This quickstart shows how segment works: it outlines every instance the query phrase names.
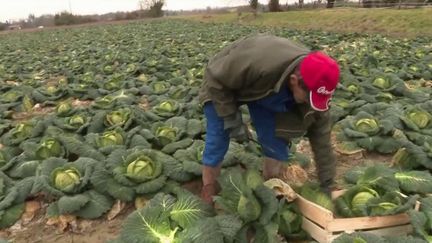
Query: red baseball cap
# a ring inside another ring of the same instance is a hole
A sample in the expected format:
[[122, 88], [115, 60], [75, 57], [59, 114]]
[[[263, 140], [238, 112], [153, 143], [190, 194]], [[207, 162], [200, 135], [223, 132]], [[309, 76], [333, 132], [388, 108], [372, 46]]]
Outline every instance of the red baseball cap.
[[300, 73], [304, 82], [305, 86], [311, 91], [309, 97], [311, 106], [314, 110], [321, 111], [327, 111], [329, 108], [329, 103], [336, 88], [339, 81], [340, 71], [339, 66], [336, 61], [322, 52], [316, 51], [308, 54], [302, 61], [300, 65]]

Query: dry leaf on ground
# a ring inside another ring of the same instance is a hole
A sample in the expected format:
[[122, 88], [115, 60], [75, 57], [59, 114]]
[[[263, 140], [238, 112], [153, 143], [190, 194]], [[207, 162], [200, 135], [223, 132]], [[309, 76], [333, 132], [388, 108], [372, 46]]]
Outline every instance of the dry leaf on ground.
[[272, 178], [263, 183], [265, 184], [264, 185], [272, 189], [275, 193], [278, 196], [282, 195], [283, 196], [287, 199], [288, 202], [292, 202], [293, 201], [297, 198], [297, 194], [296, 193], [288, 184], [281, 180], [277, 178]]
[[135, 203], [134, 204], [136, 209], [140, 209], [146, 206], [149, 200], [148, 198], [141, 196], [142, 197], [138, 197], [135, 199]]
[[36, 201], [27, 201], [25, 207], [25, 211], [21, 218], [22, 222], [24, 225], [27, 224], [33, 219], [37, 212], [41, 207], [41, 206], [40, 202]]
[[115, 204], [114, 204], [109, 212], [108, 211], [107, 218], [108, 220], [112, 220], [113, 219], [122, 212], [126, 205], [126, 203], [119, 200], [117, 200]]
[[302, 186], [309, 179], [308, 176], [307, 172], [299, 165], [295, 164], [287, 166], [284, 170], [283, 168], [283, 170], [281, 179], [285, 182], [292, 186], [297, 187]]
[[55, 225], [60, 232], [65, 232], [69, 225], [71, 225], [71, 227], [76, 229], [77, 227], [76, 216], [72, 215], [59, 215], [61, 216], [49, 218], [46, 224], [50, 226], [51, 226]]

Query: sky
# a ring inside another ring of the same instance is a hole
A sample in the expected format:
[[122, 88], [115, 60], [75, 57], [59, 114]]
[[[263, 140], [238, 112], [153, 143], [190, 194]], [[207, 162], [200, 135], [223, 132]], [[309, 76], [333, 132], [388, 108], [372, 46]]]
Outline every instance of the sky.
[[[39, 16], [43, 14], [54, 14], [65, 10], [70, 11], [75, 14], [100, 14], [119, 11], [129, 11], [138, 9], [139, 3], [138, 5], [139, 0], [0, 0], [0, 21], [13, 20], [17, 20], [21, 18], [27, 18], [30, 13], [32, 13], [36, 16]], [[180, 10], [203, 9], [208, 6], [212, 7], [233, 6], [241, 4], [247, 4], [248, 0], [167, 0], [164, 9], [175, 10]], [[258, 0], [263, 3], [265, 3], [269, 0]], [[282, 0], [281, 3], [285, 3], [287, 1]]]

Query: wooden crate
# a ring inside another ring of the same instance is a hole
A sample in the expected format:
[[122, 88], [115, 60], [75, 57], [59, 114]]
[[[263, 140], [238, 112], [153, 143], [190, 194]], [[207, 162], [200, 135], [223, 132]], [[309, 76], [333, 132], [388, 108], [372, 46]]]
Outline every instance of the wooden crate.
[[[329, 243], [339, 236], [343, 233], [352, 233], [358, 231], [372, 233], [376, 235], [384, 236], [393, 235], [391, 236], [404, 235], [412, 232], [412, 228], [409, 215], [405, 213], [387, 216], [362, 217], [348, 218], [336, 218], [334, 214], [329, 210], [303, 198], [302, 196], [298, 195], [298, 197], [295, 201], [303, 215], [303, 221], [302, 228], [309, 233], [312, 238], [320, 243]], [[335, 198], [343, 194], [343, 190], [333, 192], [332, 197]], [[420, 205], [417, 203], [414, 209], [418, 210]]]

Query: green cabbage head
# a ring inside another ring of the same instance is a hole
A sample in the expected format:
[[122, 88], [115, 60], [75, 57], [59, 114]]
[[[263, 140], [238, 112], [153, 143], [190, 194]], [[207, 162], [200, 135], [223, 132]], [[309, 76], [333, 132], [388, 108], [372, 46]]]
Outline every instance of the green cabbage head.
[[43, 140], [39, 146], [36, 151], [36, 157], [39, 159], [46, 159], [52, 157], [57, 157], [62, 155], [63, 151], [62, 147], [60, 143], [60, 142], [53, 138], [47, 138]]
[[386, 89], [390, 88], [392, 84], [391, 83], [389, 79], [381, 78], [383, 77], [379, 77], [375, 79], [372, 84], [377, 87], [381, 89]]
[[98, 106], [102, 107], [106, 107], [111, 105], [114, 102], [115, 98], [111, 96], [107, 95], [108, 96], [105, 96], [96, 100], [95, 102]]
[[67, 101], [63, 101], [65, 102], [60, 102], [56, 107], [56, 113], [60, 115], [62, 114], [66, 114], [71, 111], [72, 107], [71, 103]]
[[74, 116], [70, 117], [68, 122], [69, 124], [70, 125], [74, 127], [79, 127], [85, 124], [86, 120], [85, 122], [85, 117], [81, 116], [83, 115], [78, 114], [76, 115], [72, 115]]
[[124, 125], [128, 120], [130, 116], [131, 113], [129, 109], [122, 109], [114, 111], [113, 111], [107, 114], [106, 117], [106, 122], [111, 126], [116, 126], [114, 125], [120, 126]]
[[364, 191], [357, 193], [352, 199], [351, 204], [353, 212], [358, 212], [359, 216], [361, 214], [361, 210], [370, 199], [373, 198], [377, 197], [377, 193], [372, 191]]
[[56, 168], [51, 174], [51, 179], [52, 177], [54, 187], [59, 190], [66, 193], [70, 193], [74, 191], [75, 188], [79, 186], [80, 182], [81, 175], [79, 171], [76, 169], [72, 167], [68, 168], [64, 168], [60, 167], [61, 168]]
[[46, 91], [47, 93], [52, 95], [56, 94], [59, 90], [56, 86], [51, 85], [47, 87], [46, 86]]
[[176, 105], [174, 101], [165, 101], [161, 103], [157, 106], [157, 110], [165, 112], [171, 112], [175, 111], [176, 107]]
[[10, 102], [15, 102], [20, 98], [22, 97], [22, 93], [16, 90], [10, 90], [3, 94], [2, 97], [3, 102], [7, 103]]
[[380, 129], [378, 124], [376, 120], [375, 119], [367, 118], [362, 118], [364, 119], [360, 119], [355, 123], [355, 127], [357, 131], [365, 133], [371, 136], [372, 136], [378, 133]]
[[240, 197], [237, 207], [237, 211], [242, 218], [246, 221], [248, 222], [256, 220], [260, 216], [261, 212], [261, 206], [258, 201], [254, 196], [246, 197], [243, 193]]
[[156, 131], [156, 136], [162, 146], [164, 146], [175, 141], [177, 136], [178, 130], [177, 128], [173, 127], [161, 126], [163, 127], [159, 127]]
[[358, 85], [354, 84], [351, 84], [347, 86], [347, 90], [350, 92], [354, 94], [356, 94], [360, 93], [360, 89]]
[[389, 102], [394, 100], [394, 96], [390, 93], [386, 92], [382, 93], [381, 93], [376, 96], [376, 99], [380, 102]]
[[339, 106], [340, 107], [345, 109], [349, 107], [350, 106], [350, 102], [348, 100], [343, 99], [335, 101], [335, 105]]
[[107, 131], [102, 134], [103, 135], [99, 137], [98, 142], [98, 146], [101, 147], [111, 146], [118, 145], [122, 145], [124, 144], [124, 140], [123, 136], [119, 133], [113, 130], [114, 131]]
[[12, 137], [15, 139], [24, 139], [30, 137], [31, 134], [33, 129], [33, 125], [29, 123], [23, 122], [24, 123], [20, 123], [13, 129], [12, 133]]
[[136, 182], [144, 182], [148, 180], [152, 179], [160, 175], [161, 171], [156, 171], [156, 167], [155, 163], [152, 159], [147, 156], [143, 155], [138, 156], [135, 160], [128, 164], [126, 171], [126, 176]]
[[167, 83], [163, 82], [157, 82], [153, 84], [152, 83], [152, 88], [154, 92], [154, 93], [158, 94], [166, 92], [168, 90], [168, 86]]
[[384, 214], [388, 211], [390, 211], [400, 206], [394, 203], [390, 202], [382, 202], [372, 207], [371, 208], [371, 214], [374, 215], [386, 215]]
[[432, 116], [427, 112], [423, 110], [419, 109], [412, 109], [406, 114], [407, 118], [413, 122], [414, 124], [418, 126], [418, 128], [422, 129], [426, 127], [430, 124]]

